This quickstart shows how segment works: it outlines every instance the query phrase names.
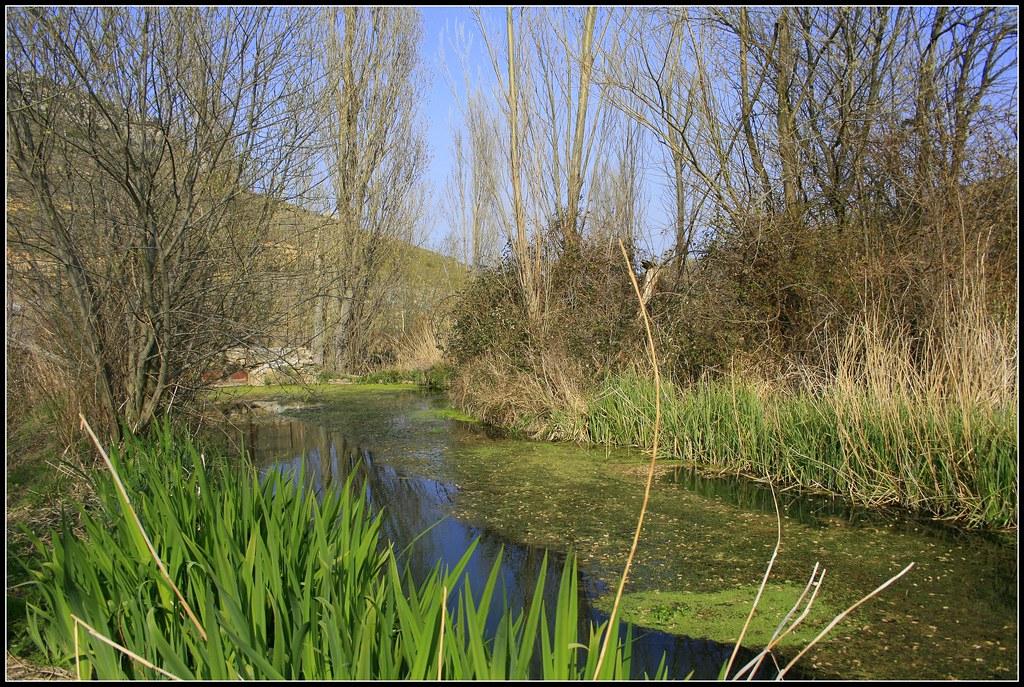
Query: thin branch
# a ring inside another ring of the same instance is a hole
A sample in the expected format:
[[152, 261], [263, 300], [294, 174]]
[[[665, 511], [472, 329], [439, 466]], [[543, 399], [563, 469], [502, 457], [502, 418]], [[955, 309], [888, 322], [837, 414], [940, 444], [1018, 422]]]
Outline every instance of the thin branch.
[[621, 238], [619, 244], [633, 288], [637, 298], [645, 327], [650, 358], [653, 368], [655, 384], [655, 417], [651, 455], [641, 508], [631, 546], [616, 593], [598, 660], [594, 672], [594, 680], [599, 679], [601, 667], [610, 644], [619, 607], [628, 575], [637, 549], [653, 481], [657, 456], [661, 416], [660, 392], [661, 382], [655, 346], [650, 321], [632, 265]]

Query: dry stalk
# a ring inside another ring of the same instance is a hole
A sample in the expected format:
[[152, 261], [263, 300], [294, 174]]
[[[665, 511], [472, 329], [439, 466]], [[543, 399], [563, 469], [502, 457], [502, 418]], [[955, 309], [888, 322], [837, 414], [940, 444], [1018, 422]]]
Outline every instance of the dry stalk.
[[[824, 568], [819, 574], [818, 570], [819, 564], [816, 563], [807, 585], [791, 609], [779, 624], [766, 646], [749, 662], [737, 671], [732, 679], [737, 680], [748, 671], [747, 680], [753, 679], [764, 660], [778, 643], [800, 625], [809, 613], [817, 597], [825, 572]], [[803, 604], [803, 611], [789, 626], [785, 627], [790, 618]], [[803, 603], [812, 586], [814, 590], [807, 602]]]
[[12, 654], [8, 651], [5, 655], [5, 680], [20, 681], [70, 681], [75, 679], [75, 673], [53, 666], [37, 665]]
[[723, 677], [727, 679], [732, 666], [750, 624], [766, 585], [781, 545], [782, 528], [780, 511], [774, 489], [769, 481], [777, 518], [777, 541], [761, 583], [747, 618], [738, 638], [724, 672]]
[[661, 413], [660, 398], [660, 375], [652, 331], [645, 304], [634, 272], [624, 246], [620, 238], [619, 244], [639, 305], [646, 332], [649, 352], [655, 380], [655, 418], [651, 456], [640, 513], [631, 546], [616, 593], [598, 660], [595, 667], [594, 680], [598, 679], [611, 639], [613, 628], [630, 568], [634, 558], [642, 528], [654, 475], [658, 449]]
[[781, 680], [787, 671], [835, 626], [854, 610], [889, 586], [912, 569], [916, 563], [912, 562], [897, 574], [839, 614], [802, 650], [779, 672], [776, 679]]
[[[82, 625], [90, 635], [121, 652], [130, 658], [151, 669], [175, 681], [181, 681], [181, 678], [159, 667], [123, 646], [104, 636], [83, 620], [79, 618], [75, 615], [71, 613], [71, 617], [76, 624], [76, 639], [77, 637], [77, 626]], [[77, 652], [76, 654], [76, 668], [77, 666]]]

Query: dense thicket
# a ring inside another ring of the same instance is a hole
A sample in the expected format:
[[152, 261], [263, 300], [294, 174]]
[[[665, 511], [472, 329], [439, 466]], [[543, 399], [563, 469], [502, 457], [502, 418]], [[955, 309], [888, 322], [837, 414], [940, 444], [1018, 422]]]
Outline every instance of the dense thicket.
[[[561, 87], [586, 87], [591, 77], [602, 97], [579, 120], [596, 126], [617, 116], [640, 126], [664, 151], [674, 202], [674, 244], [643, 267], [666, 361], [679, 381], [727, 368], [740, 354], [773, 364], [821, 360], [824, 352], [869, 310], [879, 309], [914, 340], [946, 324], [958, 311], [948, 303], [978, 304], [994, 317], [1012, 315], [1015, 301], [1017, 224], [1014, 51], [1016, 30], [1014, 13], [994, 8], [908, 9], [793, 8], [789, 9], [640, 10], [598, 15], [604, 38], [594, 66], [582, 61], [591, 55], [545, 50], [544, 34], [552, 30], [564, 44], [586, 43], [590, 18], [581, 11], [509, 13], [504, 64], [520, 81], [505, 79], [495, 112], [504, 112], [506, 169], [498, 172], [510, 186], [523, 172], [514, 168], [514, 151], [525, 140], [573, 141], [569, 130], [548, 126], [551, 73], [565, 72]], [[635, 329], [622, 326], [635, 306], [615, 265], [617, 251], [598, 250], [614, 232], [598, 219], [609, 194], [620, 208], [635, 202], [628, 183], [612, 193], [596, 178], [580, 187], [582, 202], [566, 205], [558, 196], [574, 170], [564, 165], [539, 178], [529, 176], [521, 200], [499, 197], [495, 212], [505, 211], [509, 252], [503, 270], [531, 274], [516, 287], [506, 279], [497, 304], [493, 274], [483, 274], [458, 308], [457, 340], [493, 340], [492, 350], [517, 358], [515, 340], [537, 355], [552, 339], [541, 334], [548, 327], [562, 334], [553, 350], [601, 373], [641, 352]], [[492, 336], [496, 316], [480, 309], [491, 309], [531, 331], [529, 337]], [[640, 238], [629, 221], [611, 222], [630, 247]], [[527, 241], [515, 221], [517, 201], [535, 228]], [[473, 357], [461, 342], [452, 349], [461, 363]], [[631, 169], [622, 157], [612, 168], [624, 174]], [[614, 159], [609, 145], [593, 156]], [[557, 112], [573, 116], [573, 101]], [[606, 141], [622, 138], [612, 126]], [[633, 168], [632, 188], [641, 182]]]
[[[766, 407], [781, 412], [782, 392], [902, 409], [892, 417], [934, 416], [948, 438], [962, 435], [959, 417], [985, 417], [947, 447], [948, 484], [935, 475], [933, 496], [918, 499], [896, 468], [886, 486], [864, 490], [936, 512], [964, 514], [985, 498], [1003, 504], [991, 523], [1016, 522], [1014, 476], [1007, 471], [1009, 412], [1016, 404], [1017, 208], [1016, 13], [1000, 8], [641, 9], [598, 13], [599, 50], [589, 52], [593, 18], [581, 10], [508, 11], [505, 51], [491, 50], [501, 88], [493, 106], [503, 141], [490, 175], [510, 190], [493, 204], [506, 229], [507, 252], [500, 266], [480, 273], [456, 306], [451, 354], [461, 370], [453, 391], [467, 408], [486, 418], [548, 436], [637, 443], [635, 432], [592, 434], [586, 419], [613, 394], [606, 381], [648, 366], [627, 271], [635, 269], [654, 322], [662, 372], [684, 387], [698, 382], [755, 384]], [[669, 248], [642, 261], [635, 246], [650, 243], [636, 199], [653, 189], [622, 146], [595, 147], [584, 185], [572, 186], [581, 172], [557, 163], [559, 146], [571, 152], [571, 130], [554, 123], [550, 94], [590, 87], [599, 95], [581, 115], [578, 96], [554, 110], [565, 120], [603, 131], [603, 142], [622, 141], [638, 125], [662, 166], [670, 207]], [[770, 458], [754, 470], [739, 450], [732, 468], [846, 492], [825, 473], [794, 477], [800, 467], [782, 460], [788, 450], [781, 430]], [[887, 445], [904, 447], [905, 458], [874, 453], [865, 463], [896, 462], [913, 473], [926, 461], [934, 469], [927, 436], [902, 444], [903, 422], [895, 419]], [[739, 412], [723, 407], [702, 431], [744, 433]], [[838, 443], [837, 457], [861, 450], [877, 427], [864, 425]], [[533, 161], [540, 147], [524, 149], [524, 141], [549, 141], [544, 164]], [[974, 441], [990, 442], [992, 460], [980, 460]], [[567, 184], [581, 195], [578, 204], [561, 202]], [[670, 438], [686, 457], [689, 435]], [[623, 238], [630, 265], [611, 247]], [[548, 49], [547, 32], [568, 52]], [[485, 36], [497, 29], [480, 19]]]

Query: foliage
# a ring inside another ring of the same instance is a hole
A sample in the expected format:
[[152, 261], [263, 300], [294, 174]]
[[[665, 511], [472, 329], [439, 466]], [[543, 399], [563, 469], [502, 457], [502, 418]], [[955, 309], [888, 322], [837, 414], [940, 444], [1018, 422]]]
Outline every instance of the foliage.
[[[1017, 525], [1017, 361], [1015, 320], [992, 307], [985, 285], [968, 282], [957, 288], [928, 294], [931, 316], [927, 326], [897, 304], [880, 303], [844, 320], [836, 332], [802, 336], [816, 351], [745, 350], [746, 332], [723, 325], [705, 330], [682, 327], [681, 342], [663, 327], [661, 344], [676, 354], [670, 362], [678, 383], [663, 385], [664, 452], [711, 471], [728, 471], [839, 495], [858, 503], [875, 506], [893, 504], [977, 525], [1011, 529]], [[630, 363], [600, 365], [604, 379], [580, 368], [564, 350], [550, 345], [539, 351], [519, 351], [519, 359], [494, 349], [461, 366], [452, 390], [453, 399], [474, 416], [539, 437], [649, 448], [653, 440], [654, 394], [648, 372]], [[717, 356], [716, 372], [696, 348], [679, 348], [700, 338], [702, 333], [710, 337], [704, 343], [734, 344], [722, 351], [703, 351]], [[792, 312], [791, 326], [805, 326], [814, 316], [814, 298]], [[672, 319], [671, 310], [661, 309], [662, 322]], [[778, 329], [766, 338], [788, 338]], [[629, 351], [629, 341], [617, 343]]]
[[415, 369], [411, 370], [393, 369], [384, 370], [364, 375], [358, 379], [358, 384], [392, 384], [413, 383], [427, 389], [438, 390], [447, 388], [452, 370], [445, 365], [441, 364], [425, 369]]
[[451, 311], [454, 321], [445, 351], [456, 365], [462, 365], [489, 350], [501, 350], [517, 362], [525, 351], [529, 338], [523, 306], [517, 296], [518, 290], [514, 267], [508, 259], [495, 268], [485, 269], [476, 274], [459, 293]]
[[[492, 609], [500, 561], [495, 563], [482, 594], [476, 597], [467, 580], [456, 595], [472, 546], [450, 572], [438, 568], [420, 585], [401, 573], [391, 549], [380, 544], [380, 518], [369, 515], [364, 495], [351, 483], [318, 499], [276, 471], [261, 478], [247, 467], [240, 480], [237, 467], [205, 457], [196, 446], [162, 428], [149, 439], [128, 438], [123, 450], [112, 452], [111, 460], [125, 480], [131, 504], [121, 498], [106, 475], [95, 476], [100, 510], [83, 514], [83, 535], [66, 526], [50, 547], [36, 543], [44, 563], [32, 572], [37, 595], [30, 605], [30, 633], [49, 659], [88, 679], [151, 679], [163, 674], [188, 679], [278, 679], [579, 678], [592, 676], [603, 625], [578, 640], [576, 564], [565, 566], [555, 609], [543, 608], [543, 571], [529, 608], [517, 613], [503, 609], [495, 638], [484, 637], [485, 622]], [[197, 616], [190, 623], [170, 586], [159, 574], [128, 509], [134, 509], [176, 587]], [[629, 676], [629, 652], [617, 641], [600, 677]], [[93, 631], [137, 654], [134, 659], [98, 639]]]
[[551, 265], [547, 297], [548, 308], [544, 320], [545, 343], [550, 347], [556, 344], [563, 348], [567, 356], [592, 370], [605, 370], [641, 352], [642, 330], [636, 308], [635, 297], [618, 245], [594, 239], [574, 244], [558, 255]]

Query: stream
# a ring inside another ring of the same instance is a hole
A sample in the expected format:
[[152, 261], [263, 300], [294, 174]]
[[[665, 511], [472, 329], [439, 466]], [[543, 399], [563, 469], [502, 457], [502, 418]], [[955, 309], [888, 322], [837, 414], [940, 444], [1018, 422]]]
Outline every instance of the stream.
[[[371, 506], [384, 512], [382, 532], [418, 579], [438, 565], [453, 567], [473, 541], [479, 542], [465, 571], [473, 590], [482, 590], [495, 559], [502, 557], [497, 596], [515, 609], [527, 605], [546, 555], [546, 604], [552, 609], [567, 554], [578, 560], [581, 623], [604, 621], [628, 552], [642, 497], [648, 461], [640, 451], [583, 447], [510, 439], [451, 410], [445, 395], [415, 391], [352, 391], [320, 405], [286, 408], [283, 415], [253, 415], [234, 423], [260, 470], [302, 474], [316, 494], [335, 487], [358, 470]], [[912, 571], [847, 617], [786, 673], [788, 678], [919, 679], [1014, 678], [1018, 672], [1016, 537], [966, 532], [905, 516], [852, 509], [831, 500], [786, 492], [777, 495], [782, 515], [782, 543], [765, 592], [735, 665], [741, 666], [763, 645], [804, 589], [817, 562], [827, 570], [810, 615], [773, 653], [778, 666], [785, 665], [839, 613], [913, 561]], [[664, 654], [670, 678], [714, 678], [728, 659], [775, 547], [778, 523], [772, 494], [765, 486], [737, 478], [704, 478], [668, 462], [659, 467], [641, 539], [623, 600], [624, 620], [633, 623], [632, 674], [638, 678], [655, 671]], [[769, 660], [758, 675], [769, 678], [778, 670]]]

